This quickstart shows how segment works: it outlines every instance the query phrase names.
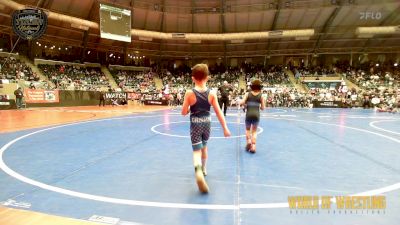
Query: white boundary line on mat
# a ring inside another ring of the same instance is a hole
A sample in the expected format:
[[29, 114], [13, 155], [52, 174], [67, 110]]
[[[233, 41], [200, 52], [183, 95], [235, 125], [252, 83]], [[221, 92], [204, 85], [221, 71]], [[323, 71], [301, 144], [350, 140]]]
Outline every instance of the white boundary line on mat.
[[379, 130], [395, 134], [400, 135], [400, 133], [398, 132], [393, 131], [385, 129], [382, 128], [375, 125], [373, 124], [384, 122], [388, 122], [399, 121], [397, 120], [382, 120], [378, 121], [373, 121], [369, 123], [369, 127], [370, 126], [378, 130]]

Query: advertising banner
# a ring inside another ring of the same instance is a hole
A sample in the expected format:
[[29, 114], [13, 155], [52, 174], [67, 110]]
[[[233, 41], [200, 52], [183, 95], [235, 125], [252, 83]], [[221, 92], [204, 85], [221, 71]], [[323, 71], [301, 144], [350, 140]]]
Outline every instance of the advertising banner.
[[145, 100], [144, 103], [146, 105], [168, 105], [168, 101], [166, 100]]
[[127, 99], [127, 93], [123, 92], [109, 92], [105, 93], [105, 99]]
[[344, 107], [342, 102], [340, 101], [313, 101], [313, 107], [316, 108], [342, 108]]
[[140, 99], [140, 94], [132, 92], [128, 92], [127, 95], [128, 95], [128, 99], [132, 100], [136, 100]]
[[24, 98], [25, 96], [25, 102], [28, 103], [59, 103], [59, 91], [57, 90], [43, 90], [29, 89], [25, 89]]

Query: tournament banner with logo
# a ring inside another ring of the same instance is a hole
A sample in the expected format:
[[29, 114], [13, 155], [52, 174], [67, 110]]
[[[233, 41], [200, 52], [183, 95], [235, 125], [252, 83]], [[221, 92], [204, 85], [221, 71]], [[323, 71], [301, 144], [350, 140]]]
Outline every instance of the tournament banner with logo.
[[40, 38], [44, 34], [46, 30], [48, 21], [46, 13], [40, 9], [23, 9], [21, 10], [17, 10], [13, 12], [12, 19], [12, 27], [14, 32], [21, 38], [27, 40], [32, 40]]
[[145, 100], [144, 103], [146, 105], [168, 105], [168, 101], [166, 100]]
[[313, 107], [316, 108], [343, 108], [344, 106], [342, 102], [340, 101], [319, 101], [315, 100], [314, 102], [313, 100]]
[[25, 89], [25, 102], [28, 103], [59, 103], [59, 91], [57, 90], [41, 90], [29, 89]]

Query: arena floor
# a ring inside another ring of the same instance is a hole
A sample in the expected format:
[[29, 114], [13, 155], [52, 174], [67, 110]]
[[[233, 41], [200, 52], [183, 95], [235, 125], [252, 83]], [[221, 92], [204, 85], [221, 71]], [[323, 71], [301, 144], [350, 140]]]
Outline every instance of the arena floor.
[[[180, 111], [168, 109], [153, 111], [155, 108], [118, 108], [76, 107], [72, 108], [51, 108], [1, 112], [3, 124], [0, 135], [0, 201], [4, 208], [0, 207], [0, 224], [11, 224], [4, 209], [18, 209], [14, 220], [36, 212], [84, 221], [99, 221], [122, 225], [144, 224], [149, 225], [213, 224], [220, 225], [244, 224], [248, 225], [327, 224], [397, 224], [400, 220], [400, 115], [376, 112], [362, 109], [295, 109], [267, 108], [262, 115], [256, 155], [245, 152], [244, 117], [242, 111], [230, 110], [226, 118], [233, 137], [224, 138], [217, 119], [213, 116], [212, 137], [209, 143], [208, 182], [211, 192], [206, 195], [198, 193], [194, 178], [188, 118], [180, 115]], [[385, 195], [387, 205], [385, 210], [289, 210], [288, 205], [288, 196], [316, 195], [321, 196], [345, 196], [356, 195]], [[64, 224], [73, 224], [70, 220]]]

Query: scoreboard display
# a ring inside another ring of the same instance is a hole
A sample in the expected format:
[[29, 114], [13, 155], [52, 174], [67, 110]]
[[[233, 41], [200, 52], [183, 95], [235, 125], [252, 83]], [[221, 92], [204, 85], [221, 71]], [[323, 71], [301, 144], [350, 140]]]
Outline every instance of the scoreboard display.
[[131, 11], [129, 10], [112, 6], [103, 4], [100, 4], [100, 34], [101, 38], [103, 38], [121, 41], [127, 42], [131, 42]]

